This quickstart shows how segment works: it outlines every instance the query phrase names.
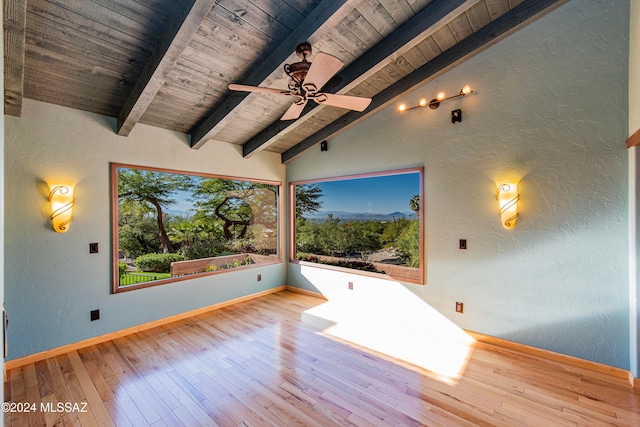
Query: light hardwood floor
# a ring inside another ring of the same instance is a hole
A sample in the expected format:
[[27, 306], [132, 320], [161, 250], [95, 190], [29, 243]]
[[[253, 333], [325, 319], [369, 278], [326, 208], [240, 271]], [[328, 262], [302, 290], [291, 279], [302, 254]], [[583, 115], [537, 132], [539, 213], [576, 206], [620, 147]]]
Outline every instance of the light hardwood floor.
[[305, 426], [361, 425], [366, 426], [518, 426], [522, 425], [555, 426], [598, 425], [640, 426], [640, 394], [634, 393], [626, 381], [488, 344], [476, 343], [470, 346], [469, 355], [460, 377], [447, 380], [432, 372], [335, 338], [325, 332], [326, 325], [304, 312], [326, 302], [287, 290], [160, 327], [99, 344], [10, 370], [5, 385], [5, 400], [16, 406], [25, 403], [35, 406], [36, 411], [5, 413], [5, 426], [79, 425], [84, 426]]

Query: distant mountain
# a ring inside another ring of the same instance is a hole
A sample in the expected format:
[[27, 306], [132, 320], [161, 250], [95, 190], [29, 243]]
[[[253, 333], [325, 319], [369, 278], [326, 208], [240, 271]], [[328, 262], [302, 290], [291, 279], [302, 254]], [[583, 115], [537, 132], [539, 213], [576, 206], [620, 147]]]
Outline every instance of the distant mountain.
[[395, 212], [387, 214], [365, 213], [338, 211], [318, 211], [304, 216], [309, 219], [321, 220], [326, 218], [331, 214], [334, 218], [338, 218], [342, 220], [357, 221], [392, 221], [396, 219], [403, 218], [411, 219], [415, 218], [415, 214], [412, 212]]

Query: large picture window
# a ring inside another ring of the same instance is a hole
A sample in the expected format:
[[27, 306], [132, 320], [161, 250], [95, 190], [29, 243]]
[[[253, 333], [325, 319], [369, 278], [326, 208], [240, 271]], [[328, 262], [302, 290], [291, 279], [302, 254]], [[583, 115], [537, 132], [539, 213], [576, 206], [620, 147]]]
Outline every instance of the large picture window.
[[377, 276], [412, 283], [424, 284], [423, 227], [423, 167], [399, 170], [293, 182], [289, 184], [291, 220], [290, 262], [332, 269], [347, 269], [352, 272]]
[[281, 262], [279, 255], [279, 199], [281, 192], [281, 183], [261, 181], [118, 164], [112, 164], [113, 248], [113, 292], [119, 292], [177, 281], [197, 276], [216, 274], [240, 268], [249, 268], [269, 263]]

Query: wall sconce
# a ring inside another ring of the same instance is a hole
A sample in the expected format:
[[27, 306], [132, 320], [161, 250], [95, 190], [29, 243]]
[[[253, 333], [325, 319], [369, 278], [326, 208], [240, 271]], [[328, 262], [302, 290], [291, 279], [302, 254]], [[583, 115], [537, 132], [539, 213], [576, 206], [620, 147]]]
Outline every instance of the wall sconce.
[[73, 196], [73, 187], [62, 185], [57, 185], [53, 186], [50, 186], [49, 200], [51, 204], [51, 218], [53, 225], [54, 231], [61, 233], [68, 231], [68, 227], [72, 220], [72, 208], [75, 202]]
[[469, 85], [465, 85], [458, 94], [448, 97], [447, 98], [444, 92], [439, 92], [433, 100], [428, 101], [424, 98], [420, 99], [418, 105], [411, 107], [407, 107], [406, 104], [400, 104], [398, 108], [398, 112], [402, 112], [410, 110], [427, 106], [431, 109], [437, 109], [442, 102], [452, 99], [467, 95], [473, 93], [472, 89]]
[[517, 204], [519, 200], [519, 196], [517, 187], [519, 183], [515, 182], [508, 182], [498, 185], [496, 197], [499, 202], [500, 209], [499, 212], [502, 224], [505, 229], [511, 229], [515, 226], [516, 218], [518, 217]]

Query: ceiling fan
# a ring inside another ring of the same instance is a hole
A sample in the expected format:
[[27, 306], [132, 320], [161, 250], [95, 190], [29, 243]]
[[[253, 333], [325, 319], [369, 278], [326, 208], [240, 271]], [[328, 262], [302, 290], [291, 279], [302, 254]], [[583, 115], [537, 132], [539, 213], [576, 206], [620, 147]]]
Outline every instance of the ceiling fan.
[[334, 106], [361, 112], [365, 110], [371, 102], [370, 98], [333, 94], [321, 92], [322, 87], [340, 70], [344, 64], [341, 60], [331, 55], [321, 52], [317, 53], [312, 64], [306, 59], [311, 55], [312, 49], [310, 43], [301, 43], [296, 48], [296, 53], [301, 61], [285, 65], [284, 70], [290, 79], [287, 90], [236, 84], [232, 84], [228, 86], [230, 90], [252, 92], [258, 92], [294, 96], [298, 98], [290, 107], [281, 118], [281, 120], [292, 120], [298, 118], [309, 100], [313, 100], [319, 104]]

